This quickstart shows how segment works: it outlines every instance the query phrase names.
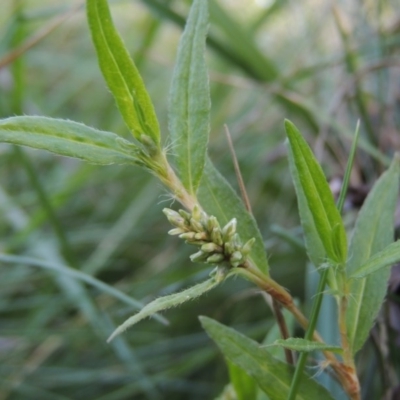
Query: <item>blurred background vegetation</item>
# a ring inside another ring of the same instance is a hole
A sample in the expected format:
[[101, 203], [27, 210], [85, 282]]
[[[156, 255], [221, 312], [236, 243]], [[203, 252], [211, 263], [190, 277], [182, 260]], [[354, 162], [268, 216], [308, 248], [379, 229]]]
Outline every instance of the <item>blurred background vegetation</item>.
[[[229, 380], [223, 359], [199, 326], [197, 315], [207, 315], [261, 340], [273, 323], [271, 311], [264, 297], [246, 282], [231, 280], [202, 298], [165, 313], [169, 326], [152, 319], [145, 321], [108, 345], [104, 342], [114, 327], [138, 309], [121, 292], [143, 303], [155, 298], [187, 287], [207, 276], [209, 268], [189, 263], [190, 248], [165, 233], [171, 228], [160, 210], [171, 205], [170, 198], [155, 179], [138, 168], [113, 166], [99, 167], [33, 150], [0, 145], [0, 252], [20, 257], [7, 260], [3, 257], [0, 267], [0, 399], [90, 399], [107, 400], [138, 399], [211, 399], [218, 395]], [[281, 0], [209, 0], [211, 19], [207, 52], [212, 94], [211, 159], [237, 189], [232, 162], [223, 132], [223, 124], [228, 123], [257, 221], [265, 240], [272, 273], [306, 308], [317, 276], [308, 269], [296, 209], [296, 201], [287, 166], [283, 118], [290, 118], [303, 132], [323, 166], [334, 190], [341, 178], [357, 121], [361, 121], [362, 134], [345, 215], [349, 229], [368, 189], [388, 164], [394, 152], [400, 148], [400, 11], [398, 0], [303, 1]], [[100, 74], [81, 2], [54, 0], [2, 0], [0, 18], [0, 117], [23, 114], [71, 119], [125, 136], [129, 135]], [[190, 4], [189, 0], [109, 0], [115, 22], [142, 75], [156, 107], [166, 144], [168, 144], [167, 119], [168, 93], [178, 42]], [[374, 338], [359, 355], [365, 399], [380, 399], [387, 388], [398, 384], [400, 358], [393, 329], [387, 326], [384, 315]], [[64, 264], [111, 286], [100, 287], [50, 269]], [[323, 334], [335, 341], [329, 301], [321, 317]], [[380, 338], [383, 329], [388, 341]]]

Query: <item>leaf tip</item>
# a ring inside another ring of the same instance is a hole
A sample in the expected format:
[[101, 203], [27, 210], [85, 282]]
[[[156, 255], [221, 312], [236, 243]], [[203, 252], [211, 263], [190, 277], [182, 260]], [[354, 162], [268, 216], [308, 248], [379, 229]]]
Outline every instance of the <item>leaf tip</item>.
[[202, 326], [206, 331], [208, 329], [206, 328], [210, 325], [210, 321], [212, 321], [212, 319], [208, 317], [204, 316], [199, 316], [198, 318]]

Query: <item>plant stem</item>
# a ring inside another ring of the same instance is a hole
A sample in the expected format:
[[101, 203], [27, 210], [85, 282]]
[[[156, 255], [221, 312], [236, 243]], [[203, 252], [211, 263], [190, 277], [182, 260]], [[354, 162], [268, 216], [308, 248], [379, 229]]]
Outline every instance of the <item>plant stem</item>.
[[[327, 280], [329, 272], [327, 267], [322, 273], [318, 286], [316, 298], [312, 305], [311, 318], [308, 325], [305, 336], [305, 340], [312, 340], [322, 302], [323, 297], [323, 293]], [[290, 391], [288, 396], [288, 400], [294, 400], [296, 396], [298, 388], [301, 382], [301, 375], [304, 369], [308, 354], [306, 352], [302, 352], [297, 363], [295, 373], [291, 385]]]
[[[290, 337], [290, 333], [289, 332], [283, 315], [281, 309], [280, 304], [274, 299], [272, 299], [272, 305], [275, 316], [281, 335], [282, 339], [286, 339]], [[284, 348], [285, 357], [288, 364], [294, 365], [293, 353], [290, 349]]]
[[160, 164], [162, 165], [163, 175], [157, 174], [158, 177], [163, 183], [172, 193], [175, 199], [179, 201], [185, 208], [191, 211], [196, 204], [199, 205], [197, 199], [186, 190], [172, 168], [169, 164], [164, 154], [160, 152], [159, 156], [160, 160]]

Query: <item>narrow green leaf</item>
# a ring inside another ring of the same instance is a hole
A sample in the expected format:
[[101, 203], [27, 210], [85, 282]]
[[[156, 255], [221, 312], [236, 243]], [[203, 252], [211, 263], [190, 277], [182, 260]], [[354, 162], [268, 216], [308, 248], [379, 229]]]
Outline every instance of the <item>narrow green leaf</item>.
[[134, 149], [134, 145], [122, 138], [112, 133], [95, 129], [73, 121], [31, 116], [24, 116], [22, 117], [13, 117], [0, 120], [0, 142], [3, 142], [26, 146], [38, 149], [43, 149], [61, 155], [76, 158], [97, 164], [135, 164], [136, 160], [132, 152], [127, 150], [129, 148]]
[[346, 234], [341, 217], [337, 209], [330, 189], [325, 176], [318, 162], [315, 158], [310, 148], [295, 126], [291, 122], [286, 120], [285, 126], [294, 162], [295, 172], [298, 176], [298, 182], [301, 186], [307, 205], [311, 215], [320, 240], [329, 259], [341, 264], [345, 263], [347, 256], [347, 245]]
[[156, 313], [177, 306], [200, 296], [204, 293], [212, 289], [223, 281], [227, 275], [224, 269], [217, 269], [211, 274], [211, 278], [201, 283], [191, 287], [178, 293], [176, 293], [159, 298], [146, 305], [140, 312], [130, 317], [114, 331], [108, 339], [107, 342], [111, 342], [114, 338], [139, 321]]
[[246, 210], [241, 200], [229, 184], [224, 178], [216, 169], [210, 160], [207, 157], [203, 176], [198, 193], [198, 198], [201, 205], [209, 215], [213, 215], [217, 218], [221, 225], [224, 225], [233, 218], [236, 218], [238, 222], [238, 232], [243, 243], [254, 237], [256, 240], [249, 255], [249, 257], [259, 269], [265, 273], [268, 273], [268, 263], [263, 241], [261, 234], [253, 217]]
[[87, 0], [87, 16], [90, 29], [97, 54], [99, 65], [105, 80], [116, 101], [119, 110], [126, 124], [131, 131], [135, 138], [142, 142], [148, 142], [142, 136], [149, 137], [158, 146], [160, 142], [160, 131], [158, 122], [151, 99], [148, 94], [141, 77], [113, 23], [108, 5], [107, 0]]
[[248, 400], [255, 399], [256, 395], [257, 387], [255, 380], [251, 377], [241, 368], [234, 364], [228, 360], [226, 360], [229, 372], [229, 376], [235, 392], [237, 400]]
[[[347, 273], [350, 277], [373, 256], [387, 247], [393, 242], [394, 234], [394, 223], [393, 219], [399, 190], [400, 161], [397, 155], [388, 170], [380, 178], [376, 183], [365, 201], [357, 219], [349, 250], [349, 259], [347, 265]], [[385, 297], [390, 270], [384, 269], [370, 274], [365, 278], [350, 281], [350, 290], [349, 305], [347, 313], [347, 326], [349, 338], [354, 355], [360, 349], [366, 340]]]
[[169, 127], [178, 170], [183, 184], [190, 193], [195, 194], [201, 178], [204, 166], [209, 133], [210, 97], [207, 69], [205, 59], [205, 44], [208, 22], [207, 0], [195, 0], [192, 5], [185, 29], [179, 45], [177, 60], [173, 78], [170, 97]]
[[300, 181], [298, 171], [295, 165], [293, 153], [290, 146], [288, 146], [288, 154], [289, 166], [296, 193], [300, 220], [304, 235], [304, 239], [308, 257], [316, 268], [317, 267], [324, 263], [326, 258], [326, 252], [317, 230], [315, 223]]
[[[206, 317], [199, 317], [202, 325], [209, 335], [216, 343], [226, 358], [239, 367], [246, 371], [249, 375], [255, 379], [262, 390], [269, 396], [270, 400], [286, 400], [288, 394], [293, 373], [293, 367], [271, 356], [267, 350], [259, 346], [259, 344], [234, 330]], [[332, 398], [328, 392], [314, 380], [305, 374], [304, 375], [303, 383], [296, 398], [298, 400], [318, 400], [323, 399], [327, 400]]]
[[353, 273], [350, 277], [357, 279], [364, 278], [370, 274], [379, 271], [380, 269], [392, 266], [396, 263], [400, 262], [400, 241], [396, 241], [387, 247], [383, 250], [375, 254], [365, 263]]
[[335, 346], [308, 340], [300, 338], [290, 338], [286, 339], [279, 339], [275, 340], [272, 344], [266, 346], [278, 346], [286, 348], [292, 350], [301, 352], [322, 351], [329, 351], [338, 353], [342, 353], [343, 349], [339, 346]]

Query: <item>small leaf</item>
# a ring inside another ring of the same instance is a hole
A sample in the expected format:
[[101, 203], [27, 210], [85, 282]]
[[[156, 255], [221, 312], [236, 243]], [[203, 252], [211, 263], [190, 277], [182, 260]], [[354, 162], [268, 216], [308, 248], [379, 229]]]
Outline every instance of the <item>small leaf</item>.
[[336, 207], [332, 194], [325, 176], [318, 162], [315, 158], [310, 148], [295, 126], [291, 122], [286, 120], [285, 126], [294, 162], [295, 168], [291, 171], [296, 173], [298, 178], [294, 179], [295, 185], [297, 180], [301, 186], [308, 208], [313, 220], [319, 238], [329, 259], [341, 264], [345, 263], [347, 256], [347, 245], [346, 234], [341, 217]]
[[[394, 234], [394, 223], [393, 218], [398, 197], [400, 169], [399, 160], [396, 156], [387, 172], [383, 174], [376, 183], [365, 201], [358, 216], [349, 250], [349, 257], [347, 265], [347, 273], [350, 277], [373, 256], [387, 247], [393, 242]], [[349, 339], [354, 354], [361, 348], [367, 338], [384, 299], [387, 289], [387, 283], [390, 272], [389, 268], [369, 274], [366, 278], [350, 281], [350, 294], [346, 320]]]
[[207, 0], [195, 0], [192, 5], [185, 29], [179, 45], [177, 60], [173, 78], [170, 96], [169, 127], [178, 169], [183, 185], [191, 194], [195, 194], [201, 178], [204, 166], [209, 132], [210, 98], [207, 69], [205, 59], [205, 42], [207, 31], [208, 21]]
[[341, 347], [313, 341], [308, 340], [300, 338], [290, 338], [286, 339], [279, 339], [275, 340], [272, 344], [266, 346], [278, 346], [286, 348], [292, 350], [301, 352], [322, 351], [329, 351], [337, 353], [341, 353], [344, 351]]
[[156, 313], [177, 306], [200, 296], [204, 293], [212, 289], [223, 281], [227, 275], [224, 269], [217, 269], [212, 274], [211, 278], [201, 283], [182, 291], [183, 292], [176, 293], [159, 298], [146, 305], [140, 312], [132, 316], [116, 329], [108, 339], [107, 342], [111, 342], [114, 338], [139, 321]]
[[[43, 149], [57, 154], [76, 158], [97, 164], [135, 164], [136, 160], [133, 151], [135, 145], [112, 133], [95, 129], [76, 122], [66, 120], [54, 119], [44, 117], [28, 116], [22, 117], [13, 117], [0, 120], [0, 142], [3, 142], [26, 146], [38, 149]], [[126, 150], [130, 147], [130, 151]]]
[[[236, 331], [221, 324], [207, 317], [199, 317], [202, 325], [209, 335], [216, 343], [226, 358], [239, 367], [256, 380], [261, 389], [270, 397], [270, 400], [286, 400], [289, 390], [294, 371], [293, 367], [272, 357], [266, 349], [260, 347], [259, 344]], [[304, 374], [304, 378], [296, 399], [299, 400], [330, 400], [332, 398], [325, 388], [319, 385], [315, 380], [311, 379], [308, 375]]]
[[116, 101], [118, 108], [126, 124], [136, 139], [144, 143], [145, 140], [142, 135], [148, 136], [158, 146], [160, 142], [160, 131], [153, 105], [145, 87], [142, 79], [113, 23], [108, 5], [107, 0], [87, 0], [87, 16], [90, 29], [97, 54], [99, 65], [105, 80]]
[[253, 216], [248, 213], [241, 200], [229, 184], [224, 178], [216, 169], [210, 160], [207, 157], [203, 176], [198, 193], [198, 198], [201, 205], [208, 214], [216, 217], [222, 227], [234, 218], [237, 219], [238, 232], [243, 243], [245, 243], [252, 238], [256, 239], [248, 256], [254, 263], [257, 267], [265, 273], [268, 273], [268, 263], [263, 240]]
[[396, 263], [400, 262], [400, 241], [396, 241], [387, 247], [383, 250], [375, 254], [365, 263], [353, 273], [350, 277], [356, 279], [363, 278], [367, 276], [372, 273], [379, 271], [380, 269], [392, 266]]

